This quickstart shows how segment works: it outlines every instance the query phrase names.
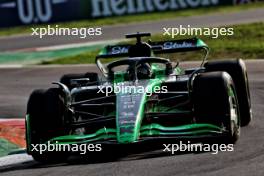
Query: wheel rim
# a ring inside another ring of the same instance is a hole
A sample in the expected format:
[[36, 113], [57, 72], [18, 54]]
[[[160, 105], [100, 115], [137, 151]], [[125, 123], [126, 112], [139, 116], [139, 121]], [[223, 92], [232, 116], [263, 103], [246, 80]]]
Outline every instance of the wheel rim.
[[230, 128], [232, 135], [232, 137], [235, 137], [240, 135], [240, 120], [238, 107], [237, 98], [236, 96], [233, 88], [229, 89], [233, 92], [229, 98], [230, 110], [230, 119], [231, 119], [230, 123], [232, 124], [230, 124], [231, 130]]

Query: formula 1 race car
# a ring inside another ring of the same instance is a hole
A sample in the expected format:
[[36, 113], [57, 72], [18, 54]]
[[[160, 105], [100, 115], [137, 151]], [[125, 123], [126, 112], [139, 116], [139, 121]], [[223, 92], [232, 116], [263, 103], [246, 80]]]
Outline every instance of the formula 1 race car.
[[[124, 146], [152, 141], [162, 141], [191, 140], [216, 139], [224, 143], [233, 144], [238, 140], [240, 133], [240, 127], [248, 125], [252, 119], [251, 104], [247, 73], [245, 64], [241, 59], [235, 60], [228, 60], [206, 61], [209, 50], [208, 46], [201, 40], [197, 38], [190, 39], [155, 42], [143, 42], [141, 37], [150, 37], [149, 33], [126, 34], [126, 38], [137, 38], [136, 44], [123, 44], [105, 47], [96, 58], [96, 63], [101, 73], [68, 74], [63, 76], [60, 81], [55, 83], [58, 87], [42, 90], [35, 90], [29, 98], [26, 119], [26, 137], [28, 154], [32, 155], [35, 160], [43, 162], [53, 160], [57, 154], [52, 151], [41, 154], [32, 150], [32, 144], [44, 144], [48, 142], [59, 144], [99, 144]], [[178, 62], [172, 62], [167, 58], [155, 57], [159, 54], [195, 51], [204, 50], [206, 54], [200, 67], [196, 68], [183, 69]]]

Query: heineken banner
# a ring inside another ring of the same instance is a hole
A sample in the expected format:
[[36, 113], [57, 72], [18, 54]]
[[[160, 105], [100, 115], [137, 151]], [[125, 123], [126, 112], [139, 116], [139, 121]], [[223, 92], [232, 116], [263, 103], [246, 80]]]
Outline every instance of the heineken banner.
[[149, 13], [159, 11], [175, 11], [185, 9], [193, 8], [214, 6], [225, 5], [230, 5], [240, 3], [245, 3], [251, 0], [0, 0], [0, 27], [8, 27], [22, 25], [45, 23], [61, 22], [82, 19], [87, 19], [100, 18], [114, 16], [127, 15], [143, 13]]

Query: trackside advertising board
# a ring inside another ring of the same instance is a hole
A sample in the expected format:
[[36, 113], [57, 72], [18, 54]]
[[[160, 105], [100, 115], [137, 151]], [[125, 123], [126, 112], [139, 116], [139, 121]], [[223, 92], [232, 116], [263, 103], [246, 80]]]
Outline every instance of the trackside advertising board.
[[49, 23], [68, 21], [83, 19], [89, 19], [116, 16], [138, 14], [144, 13], [148, 13], [160, 11], [174, 11], [193, 8], [225, 5], [229, 5], [249, 2], [251, 0], [0, 0], [0, 27], [7, 27], [32, 24]]

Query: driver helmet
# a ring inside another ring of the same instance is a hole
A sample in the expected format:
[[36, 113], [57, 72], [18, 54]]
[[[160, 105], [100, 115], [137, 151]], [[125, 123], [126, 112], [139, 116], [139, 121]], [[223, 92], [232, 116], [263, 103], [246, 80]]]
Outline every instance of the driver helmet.
[[150, 79], [152, 74], [151, 71], [151, 66], [147, 63], [142, 63], [138, 65], [136, 69], [138, 70], [136, 70], [137, 72], [137, 78], [140, 79]]

